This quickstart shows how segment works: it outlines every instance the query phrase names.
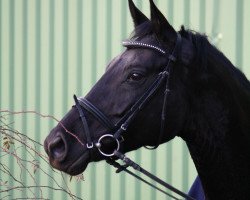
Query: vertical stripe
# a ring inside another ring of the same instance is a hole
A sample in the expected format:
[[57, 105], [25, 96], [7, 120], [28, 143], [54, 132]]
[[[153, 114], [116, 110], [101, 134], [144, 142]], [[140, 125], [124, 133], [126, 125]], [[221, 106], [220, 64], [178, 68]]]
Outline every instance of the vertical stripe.
[[82, 44], [83, 40], [83, 30], [82, 32], [83, 24], [83, 14], [82, 7], [83, 9], [83, 4], [82, 0], [78, 0], [77, 5], [77, 20], [76, 18], [77, 24], [77, 30], [76, 34], [77, 40], [77, 77], [76, 81], [77, 89], [77, 96], [82, 95], [82, 91], [81, 90], [83, 86], [82, 76], [83, 66], [83, 59], [82, 61], [83, 53], [83, 48]]
[[[0, 109], [2, 109], [2, 104], [1, 102], [3, 101], [2, 96], [3, 96], [2, 92], [3, 94], [2, 89], [2, 73], [3, 75], [2, 70], [3, 72], [2, 67], [2, 50], [3, 46], [2, 41], [2, 0], [0, 0]], [[0, 136], [0, 144], [2, 144], [2, 136]], [[2, 161], [2, 156], [0, 156], [0, 164]], [[0, 169], [0, 177], [2, 177], [2, 172]], [[2, 193], [0, 193], [0, 200], [2, 197]], [[1, 112], [0, 114], [1, 116]]]
[[[138, 200], [136, 199], [141, 199], [141, 183], [140, 181], [136, 181], [135, 179], [135, 199]], [[135, 161], [140, 164], [141, 162], [141, 150], [137, 150], [135, 153]], [[137, 1], [137, 6], [139, 10], [142, 10], [142, 1], [137, 0], [139, 1]], [[138, 173], [136, 174], [140, 176], [140, 173], [139, 172], [135, 172]]]
[[185, 192], [189, 191], [188, 190], [189, 184], [188, 186], [189, 172], [189, 164], [188, 149], [185, 142], [182, 146], [183, 150], [182, 167], [182, 190]]
[[[23, 79], [22, 86], [23, 91], [22, 98], [22, 107], [23, 109], [27, 109], [27, 89], [28, 87], [27, 82], [28, 78], [27, 74], [28, 56], [27, 47], [28, 49], [28, 35], [27, 37], [28, 21], [27, 0], [24, 0], [22, 9], [23, 9], [22, 17], [23, 21], [22, 43], [22, 51], [23, 55], [22, 66], [22, 81]], [[24, 115], [22, 117], [22, 133], [27, 133], [27, 117], [28, 116]], [[23, 148], [22, 155], [23, 159], [27, 160], [27, 152], [25, 148]], [[28, 176], [23, 176], [23, 181], [24, 185], [27, 185]], [[27, 197], [27, 190], [23, 190], [22, 192], [22, 196], [23, 198]], [[27, 167], [27, 163], [25, 161], [24, 165], [25, 169]]]
[[92, 80], [92, 84], [94, 84], [97, 80], [97, 64], [96, 60], [97, 48], [97, 20], [98, 16], [97, 7], [97, 0], [92, 0], [92, 10], [91, 21], [92, 25], [91, 29], [92, 37], [92, 55], [92, 74], [91, 76]]
[[219, 21], [220, 6], [220, 1], [214, 0], [214, 7], [213, 5], [214, 12], [213, 16], [212, 31], [213, 37], [215, 37], [219, 30], [219, 25], [220, 25], [219, 23], [220, 19]]
[[[166, 145], [166, 157], [167, 155], [166, 163], [167, 161], [166, 166], [167, 166], [166, 173], [166, 179], [168, 183], [172, 184], [172, 149], [173, 147], [172, 142], [171, 142]], [[169, 0], [168, 7], [168, 21], [171, 23], [169, 24], [173, 24], [174, 18], [174, 2], [173, 0]], [[167, 197], [165, 198], [170, 200], [170, 197], [166, 196]], [[170, 194], [172, 193], [169, 190]]]
[[200, 11], [199, 16], [200, 14], [199, 21], [199, 30], [203, 33], [205, 32], [206, 22], [206, 0], [200, 0]]
[[[112, 0], [107, 0], [107, 17], [106, 15], [107, 23], [106, 21], [107, 25], [106, 42], [106, 62], [107, 62], [111, 59], [112, 45], [111, 47], [112, 41], [111, 43], [112, 31], [111, 33], [112, 27]], [[109, 165], [106, 169], [105, 184], [105, 200], [107, 200], [111, 199], [110, 191], [111, 187], [111, 177], [110, 179], [111, 173], [111, 169]]]
[[[121, 4], [121, 9], [120, 7], [121, 13], [121, 23], [120, 21], [121, 25], [121, 38], [124, 40], [127, 35], [127, 11], [129, 11], [125, 8], [129, 5], [128, 4], [126, 1], [122, 1]], [[123, 48], [122, 46], [121, 44], [121, 48]]]
[[218, 36], [220, 27], [220, 13], [221, 13], [220, 9], [221, 5], [221, 1], [218, 1], [214, 0], [214, 7], [213, 5], [214, 12], [213, 16], [212, 31], [212, 43], [217, 46], [220, 44], [218, 44], [219, 40]]
[[63, 68], [63, 79], [62, 83], [63, 87], [62, 98], [63, 103], [62, 104], [62, 111], [64, 114], [67, 110], [68, 101], [67, 103], [68, 98], [68, 70], [69, 72], [68, 65], [68, 27], [68, 0], [63, 0], [63, 21], [63, 42], [63, 64], [62, 62]]
[[[120, 9], [121, 13], [121, 23], [120, 21], [121, 27], [121, 36], [122, 40], [124, 40], [126, 36], [127, 32], [127, 9], [124, 8], [126, 8], [128, 4], [127, 1], [122, 1]], [[120, 200], [124, 200], [128, 199], [126, 197], [126, 187], [125, 182], [126, 184], [126, 174], [124, 173], [120, 173]], [[121, 51], [123, 48], [121, 44], [121, 46]]]
[[[183, 156], [182, 161], [182, 189], [183, 191], [187, 191], [188, 189], [188, 184], [189, 172], [188, 174], [189, 168], [189, 163], [188, 150], [185, 143], [183, 143], [182, 147], [183, 151], [182, 156]], [[190, 0], [185, 0], [184, 3], [184, 22], [187, 27], [191, 26], [190, 25]]]
[[[106, 11], [106, 56], [106, 63], [111, 59], [112, 45], [111, 47], [112, 42], [111, 41], [112, 33], [111, 31], [113, 27], [112, 26], [112, 0], [107, 0], [106, 6], [107, 4]], [[111, 177], [110, 179], [111, 173], [111, 167], [109, 166], [108, 165], [105, 169], [106, 173], [105, 174], [105, 198], [103, 199], [107, 200], [111, 199], [110, 188], [111, 190]]]
[[[10, 0], [9, 3], [9, 47], [9, 108], [10, 110], [14, 110], [15, 106], [14, 105], [14, 92], [15, 80], [14, 73], [15, 57], [14, 53], [15, 39], [14, 35], [15, 31], [15, 14], [14, 10], [15, 6], [15, 2], [14, 0]], [[14, 172], [14, 159], [11, 155], [11, 157], [9, 157], [9, 168], [12, 175]], [[13, 178], [9, 177], [9, 184], [12, 185], [14, 184]], [[12, 123], [14, 122], [14, 118], [12, 114], [9, 119], [11, 124]], [[14, 194], [14, 191], [12, 191], [8, 194], [10, 194], [12, 198]], [[12, 126], [13, 128], [15, 127], [13, 126]]]
[[[54, 42], [55, 36], [54, 38], [55, 33], [54, 29], [55, 17], [55, 12], [54, 14], [55, 9], [55, 5], [54, 1], [49, 1], [49, 19], [48, 17], [49, 30], [48, 35], [49, 33], [49, 46], [48, 53], [49, 65], [48, 63], [49, 80], [48, 89], [49, 93], [48, 97], [49, 107], [49, 114], [54, 115], [55, 108], [54, 110], [55, 90], [54, 91], [55, 84], [54, 79], [55, 75], [54, 56], [55, 56], [54, 49], [55, 51]], [[51, 190], [49, 190], [48, 193], [48, 198], [50, 199], [54, 199], [54, 192]], [[48, 185], [51, 187], [55, 186], [54, 185], [54, 183], [49, 177], [48, 181]], [[55, 123], [51, 120], [49, 120], [49, 129], [53, 128], [54, 124]], [[54, 178], [54, 174], [52, 170], [50, 168], [49, 170], [49, 175]]]
[[190, 0], [184, 0], [184, 24], [187, 26], [191, 25], [190, 24]]
[[[135, 200], [140, 199], [141, 199], [141, 182], [136, 180], [135, 181]], [[137, 150], [135, 154], [135, 158], [136, 164], [137, 162], [140, 166], [141, 162], [141, 150]], [[136, 174], [140, 176], [141, 174], [139, 172], [135, 172], [138, 173]]]
[[[141, 182], [139, 181], [135, 180], [135, 193], [134, 197], [135, 195], [135, 200], [140, 199], [141, 199]], [[141, 162], [141, 150], [137, 150], [135, 153], [135, 160], [139, 165]], [[142, 5], [143, 5], [141, 0], [137, 0], [137, 6], [139, 10], [142, 10]], [[140, 173], [138, 172], [135, 173], [140, 176]]]
[[[2, 45], [3, 47], [2, 42], [2, 0], [0, 0], [0, 72], [3, 72], [2, 71], [2, 47], [3, 49]], [[1, 73], [0, 74], [0, 110], [1, 108], [1, 103], [3, 99], [1, 98], [2, 96], [2, 86], [1, 88], [2, 82], [1, 83], [2, 78], [1, 75], [3, 74]], [[1, 176], [1, 169], [0, 171], [0, 178]], [[1, 136], [0, 138], [0, 143], [1, 141]], [[1, 159], [0, 157], [0, 161], [1, 163]], [[1, 193], [0, 196], [1, 198]]]
[[167, 9], [168, 7], [167, 12], [167, 18], [171, 25], [172, 23], [173, 25], [174, 13], [174, 1], [173, 0], [169, 0], [168, 2]]
[[[36, 6], [35, 11], [36, 9], [35, 31], [36, 35], [35, 40], [35, 79], [36, 81], [34, 95], [35, 93], [35, 107], [36, 111], [40, 112], [41, 104], [41, 57], [41, 1], [39, 0], [36, 1]], [[41, 129], [40, 118], [37, 116], [36, 115], [35, 122], [35, 140], [41, 142], [41, 139], [40, 135]], [[35, 176], [38, 184], [39, 186], [40, 182], [41, 176], [40, 178], [40, 173], [36, 173]], [[38, 198], [41, 194], [40, 195], [40, 191], [37, 187], [36, 190], [36, 195]], [[38, 148], [39, 152], [41, 150], [40, 145]], [[40, 158], [37, 158], [38, 161], [40, 161]]]
[[[91, 24], [92, 24], [91, 28], [92, 40], [91, 42], [92, 46], [91, 57], [91, 80], [92, 86], [96, 81], [97, 77], [96, 72], [97, 74], [97, 64], [96, 60], [97, 54], [96, 56], [97, 50], [96, 52], [97, 46], [97, 14], [98, 16], [97, 7], [97, 2], [96, 0], [92, 0], [91, 7], [92, 5], [91, 16]], [[96, 199], [96, 185], [97, 187], [96, 180], [96, 167], [94, 164], [91, 169], [91, 180], [93, 180], [91, 183], [91, 199]], [[107, 185], [111, 184], [110, 183], [110, 181], [107, 181], [109, 182], [105, 184]], [[106, 193], [109, 194], [109, 190], [106, 190]], [[108, 198], [110, 199], [110, 196], [108, 195], [109, 196]]]
[[[83, 2], [82, 0], [78, 0], [76, 6], [77, 4], [77, 20], [76, 18], [77, 24], [77, 29], [76, 33], [77, 41], [77, 73], [76, 86], [77, 94], [78, 96], [82, 95], [83, 80], [82, 76], [83, 68], [83, 61], [82, 56], [83, 58], [83, 43], [82, 45], [83, 39], [83, 17], [83, 9], [82, 11], [83, 6]], [[77, 196], [81, 197], [82, 196], [81, 192], [82, 184], [78, 183], [76, 187], [76, 192]], [[86, 191], [85, 189], [84, 191]]]
[[[63, 89], [62, 94], [62, 113], [66, 113], [67, 111], [68, 101], [67, 101], [69, 97], [68, 96], [68, 83], [69, 85], [68, 79], [68, 75], [69, 71], [68, 66], [68, 38], [69, 40], [68, 31], [68, 20], [69, 16], [68, 9], [69, 1], [67, 0], [63, 0], [63, 9], [62, 16], [63, 22], [62, 20], [63, 42], [62, 40], [63, 44], [62, 51], [63, 49], [62, 56], [63, 54], [62, 63], [63, 67], [62, 82]], [[65, 184], [63, 180], [61, 184], [65, 187]], [[64, 195], [65, 194], [62, 194], [62, 198]], [[68, 199], [66, 196], [65, 199]], [[64, 174], [63, 177], [64, 178], [65, 178]]]
[[[157, 169], [156, 171], [157, 164], [156, 166], [157, 162], [158, 164], [157, 160], [157, 151], [154, 151], [150, 154], [152, 155], [151, 160], [151, 172], [152, 174], [156, 174]], [[156, 199], [156, 194], [157, 194], [155, 189], [153, 188], [151, 188], [151, 198], [149, 199]], [[155, 181], [152, 181], [152, 184], [156, 185]]]
[[[173, 143], [172, 141], [170, 142], [166, 145], [166, 152], [167, 156], [166, 163], [167, 161], [166, 165], [167, 167], [166, 171], [167, 169], [166, 174], [166, 181], [171, 184], [172, 184], [172, 175], [173, 171], [172, 167], [173, 159], [172, 153]], [[167, 197], [165, 198], [170, 200], [170, 197], [166, 196]], [[169, 191], [170, 194], [173, 194], [171, 193], [173, 192]]]
[[244, 17], [243, 19], [244, 13], [244, 0], [238, 0], [236, 4], [236, 38], [236, 66], [241, 69], [242, 69], [243, 59], [243, 31]]

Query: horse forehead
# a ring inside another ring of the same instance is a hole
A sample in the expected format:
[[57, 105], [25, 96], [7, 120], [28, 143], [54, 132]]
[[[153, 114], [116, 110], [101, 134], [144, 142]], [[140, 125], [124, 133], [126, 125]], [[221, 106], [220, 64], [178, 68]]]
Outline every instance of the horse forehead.
[[159, 53], [153, 50], [145, 48], [131, 48], [126, 50], [111, 60], [107, 67], [106, 66], [106, 71], [110, 69], [117, 71], [117, 70], [121, 70], [125, 68], [130, 68], [134, 66], [144, 66], [146, 67], [147, 65], [152, 66], [150, 65], [155, 64], [157, 65], [163, 59], [160, 59]]
[[124, 63], [133, 65], [134, 64], [142, 64], [146, 62], [146, 63], [151, 62], [153, 62], [158, 59], [155, 58], [157, 58], [157, 54], [153, 51], [149, 49], [137, 48], [133, 48], [129, 49], [122, 54], [120, 58]]
[[106, 70], [110, 69], [111, 68], [115, 68], [124, 66], [128, 64], [133, 64], [136, 60], [137, 55], [136, 54], [135, 52], [131, 52], [125, 51], [123, 52], [112, 59], [106, 68]]

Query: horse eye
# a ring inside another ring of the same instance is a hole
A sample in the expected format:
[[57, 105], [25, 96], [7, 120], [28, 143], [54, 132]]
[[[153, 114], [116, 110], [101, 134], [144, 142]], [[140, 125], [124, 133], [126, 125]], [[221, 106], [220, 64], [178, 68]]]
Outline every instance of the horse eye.
[[129, 81], [138, 81], [142, 80], [144, 76], [142, 74], [138, 73], [133, 73], [129, 75], [128, 78]]

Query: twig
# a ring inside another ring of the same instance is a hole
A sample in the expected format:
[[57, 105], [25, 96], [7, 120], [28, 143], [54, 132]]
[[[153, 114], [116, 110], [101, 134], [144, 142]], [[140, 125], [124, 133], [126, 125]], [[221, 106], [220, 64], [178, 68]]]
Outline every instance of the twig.
[[[67, 184], [66, 183], [65, 179], [61, 171], [61, 175], [64, 183], [67, 188], [68, 192], [69, 190], [70, 196], [72, 193]], [[72, 198], [74, 197], [72, 196], [71, 196]]]
[[27, 113], [35, 114], [41, 117], [46, 118], [50, 118], [54, 120], [59, 123], [62, 128], [68, 133], [72, 136], [83, 146], [85, 146], [77, 136], [73, 133], [68, 130], [61, 121], [54, 117], [55, 116], [49, 115], [44, 115], [35, 111], [20, 111], [16, 112], [7, 110], [0, 110], [0, 113], [9, 113], [1, 116], [4, 116], [2, 117], [8, 116], [12, 114], [12, 115], [21, 114], [29, 114]]
[[77, 197], [77, 196], [70, 193], [66, 190], [65, 189], [50, 187], [52, 186], [40, 185], [31, 185], [29, 186], [17, 186], [9, 188], [4, 190], [0, 190], [0, 193], [3, 193], [11, 191], [11, 190], [20, 189], [36, 188], [45, 188], [50, 189], [56, 191], [62, 191], [66, 193], [70, 196], [72, 196], [77, 199], [81, 199], [83, 198]]
[[[9, 168], [5, 165], [1, 163], [0, 164], [4, 169], [3, 171], [0, 167], [0, 170], [10, 176], [13, 180], [17, 182], [21, 185], [24, 186], [24, 184], [20, 181], [15, 178], [9, 170]], [[35, 197], [35, 195], [31, 189], [28, 190], [31, 192]]]
[[[17, 164], [21, 171], [19, 175], [19, 179], [13, 175], [8, 166], [0, 162], [0, 171], [10, 177], [15, 181], [15, 184], [10, 187], [7, 183], [7, 181], [1, 181], [0, 185], [7, 189], [0, 190], [0, 193], [5, 193], [13, 190], [17, 190], [24, 191], [26, 188], [34, 197], [11, 198], [14, 199], [44, 199], [43, 194], [42, 188], [46, 188], [51, 189], [57, 191], [62, 191], [69, 195], [73, 199], [82, 199], [78, 197], [71, 192], [62, 173], [61, 174], [65, 188], [58, 183], [55, 178], [40, 167], [40, 161], [37, 160], [40, 158], [55, 172], [58, 173], [51, 166], [48, 161], [48, 157], [42, 154], [37, 148], [43, 146], [40, 142], [36, 141], [20, 132], [16, 130], [14, 130], [11, 125], [15, 122], [7, 123], [5, 121], [7, 116], [14, 114], [33, 113], [45, 118], [51, 118], [55, 120], [63, 127], [65, 131], [73, 136], [83, 145], [84, 145], [76, 135], [67, 130], [63, 124], [58, 120], [54, 117], [49, 115], [43, 115], [34, 111], [13, 112], [6, 110], [0, 110], [0, 113], [4, 112], [9, 114], [0, 115], [0, 140], [3, 141], [4, 147], [0, 146], [0, 153], [3, 152], [6, 154], [0, 155], [0, 159], [1, 158], [7, 155], [12, 156], [16, 159]], [[56, 187], [50, 186], [40, 186], [36, 180], [35, 174], [37, 169], [38, 169], [52, 180], [56, 185]], [[25, 171], [32, 179], [35, 185], [25, 185], [22, 180], [22, 175]], [[18, 154], [23, 146], [30, 157], [23, 158], [18, 155]], [[32, 190], [32, 188], [38, 188], [41, 194], [37, 196]], [[31, 172], [28, 165], [25, 164], [28, 163], [33, 166], [33, 175]], [[13, 197], [9, 194], [1, 198], [3, 199]], [[29, 142], [33, 143], [32, 146]], [[20, 143], [22, 145], [17, 145]]]

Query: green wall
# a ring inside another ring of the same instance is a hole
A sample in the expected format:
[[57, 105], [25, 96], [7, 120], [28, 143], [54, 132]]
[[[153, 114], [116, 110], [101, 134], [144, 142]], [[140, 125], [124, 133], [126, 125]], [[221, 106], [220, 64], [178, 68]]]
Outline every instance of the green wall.
[[[8, 109], [13, 111], [28, 110], [35, 110], [44, 114], [54, 115], [59, 119], [74, 105], [72, 95], [84, 96], [103, 73], [108, 61], [122, 51], [121, 41], [127, 37], [132, 30], [132, 24], [126, 0], [0, 0], [0, 110]], [[177, 30], [183, 24], [187, 27], [207, 34], [213, 43], [217, 45], [233, 63], [241, 69], [250, 77], [249, 65], [250, 61], [250, 30], [250, 0], [154, 0]], [[84, 173], [85, 181], [78, 182], [74, 179], [69, 183], [69, 177], [65, 176], [73, 192], [85, 199], [112, 200], [121, 199], [169, 199], [147, 186], [124, 174], [115, 175], [115, 170], [111, 168], [104, 162], [89, 165], [88, 169]], [[149, 151], [144, 149], [128, 154], [147, 169], [183, 191], [187, 191], [196, 176], [196, 172], [185, 145], [180, 139], [176, 138], [173, 142], [161, 146], [155, 151]], [[41, 118], [31, 114], [17, 115], [7, 118], [9, 122], [15, 122], [12, 127], [42, 143], [49, 131], [56, 123], [46, 118]], [[4, 156], [0, 156], [0, 162], [5, 163], [16, 176], [21, 173], [15, 159]], [[43, 185], [56, 186], [49, 176], [39, 170], [35, 175], [38, 184]], [[44, 189], [44, 197], [51, 199], [71, 199], [63, 193]], [[147, 0], [135, 0], [135, 2], [141, 10], [149, 16], [149, 6]], [[30, 195], [29, 191], [20, 191], [16, 190], [3, 199], [11, 199], [15, 197], [23, 197]], [[52, 172], [50, 168], [44, 165], [44, 169], [53, 177], [63, 184], [60, 174]], [[25, 170], [22, 174], [24, 184], [31, 184], [33, 180]], [[0, 170], [0, 180], [7, 180], [10, 185], [15, 183], [11, 178], [7, 176]], [[23, 158], [30, 158], [24, 148], [21, 153]], [[0, 193], [2, 199], [6, 194]], [[44, 151], [41, 147], [38, 151]], [[0, 155], [4, 154], [1, 150]]]

